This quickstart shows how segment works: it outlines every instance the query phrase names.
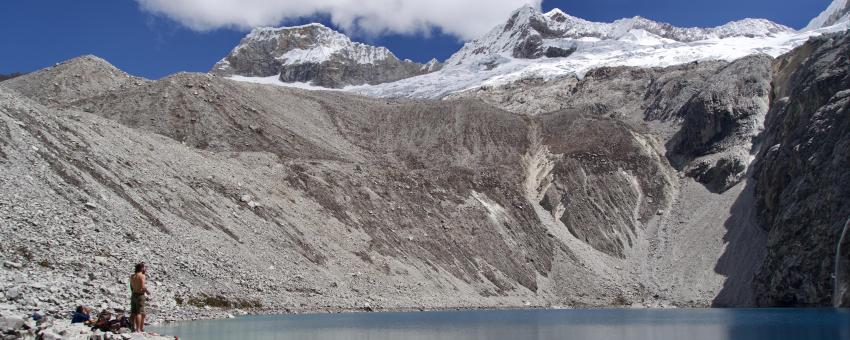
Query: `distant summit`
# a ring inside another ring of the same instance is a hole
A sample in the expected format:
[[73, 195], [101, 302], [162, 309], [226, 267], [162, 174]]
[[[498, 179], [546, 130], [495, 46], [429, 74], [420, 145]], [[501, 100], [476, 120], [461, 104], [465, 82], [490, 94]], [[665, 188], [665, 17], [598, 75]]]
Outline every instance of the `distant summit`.
[[388, 49], [351, 41], [348, 37], [323, 25], [315, 23], [301, 26], [277, 28], [257, 28], [247, 35], [233, 51], [213, 67], [212, 73], [228, 76], [263, 77], [278, 77], [280, 81], [287, 83], [301, 83], [330, 88], [339, 88], [351, 85], [376, 84], [394, 81], [429, 72], [439, 69], [439, 63], [420, 64], [407, 60], [400, 60]]
[[37, 98], [42, 104], [57, 105], [67, 105], [84, 98], [93, 98], [108, 92], [124, 88], [133, 87], [149, 81], [146, 79], [132, 76], [117, 68], [105, 60], [93, 55], [84, 55], [55, 65], [36, 72], [29, 73], [3, 82], [4, 86], [31, 98]]
[[513, 13], [505, 23], [496, 27], [483, 37], [469, 43], [448, 60], [447, 64], [459, 64], [477, 56], [500, 54], [506, 54], [516, 58], [565, 57], [574, 52], [579, 45], [598, 41], [615, 40], [632, 43], [636, 45], [657, 45], [673, 43], [687, 43], [711, 39], [721, 39], [735, 37], [771, 37], [784, 33], [795, 32], [791, 28], [763, 19], [746, 19], [711, 28], [681, 28], [640, 17], [621, 19], [611, 23], [592, 22], [569, 15], [559, 9], [555, 9], [545, 14], [530, 6], [524, 6]]
[[447, 60], [440, 71], [385, 84], [359, 87], [351, 90], [367, 95], [383, 97], [441, 98], [455, 93], [531, 79], [547, 80], [572, 76], [582, 78], [586, 73], [598, 68], [615, 66], [664, 67], [703, 61], [733, 61], [750, 55], [763, 54], [776, 57], [785, 53], [807, 40], [808, 36], [783, 25], [764, 19], [745, 19], [710, 28], [687, 27], [683, 28], [637, 16], [608, 23], [585, 20], [556, 9], [543, 13], [533, 6], [523, 6], [515, 11], [502, 23], [480, 38], [469, 42]]

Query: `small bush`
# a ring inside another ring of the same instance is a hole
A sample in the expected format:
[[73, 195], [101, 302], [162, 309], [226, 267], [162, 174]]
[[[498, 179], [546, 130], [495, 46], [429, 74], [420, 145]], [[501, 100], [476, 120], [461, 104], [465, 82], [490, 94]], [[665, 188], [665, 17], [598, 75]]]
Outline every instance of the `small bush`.
[[631, 305], [631, 302], [626, 299], [622, 294], [618, 294], [617, 296], [613, 298], [612, 302], [611, 302], [613, 306], [626, 306]]

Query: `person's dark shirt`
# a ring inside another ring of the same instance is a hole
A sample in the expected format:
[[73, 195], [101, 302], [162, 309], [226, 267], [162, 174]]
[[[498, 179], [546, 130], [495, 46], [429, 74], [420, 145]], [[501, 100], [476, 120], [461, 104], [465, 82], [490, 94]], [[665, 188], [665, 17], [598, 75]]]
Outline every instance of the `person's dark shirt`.
[[84, 313], [78, 312], [74, 312], [73, 317], [72, 315], [71, 323], [82, 323], [90, 321], [91, 319], [90, 315]]

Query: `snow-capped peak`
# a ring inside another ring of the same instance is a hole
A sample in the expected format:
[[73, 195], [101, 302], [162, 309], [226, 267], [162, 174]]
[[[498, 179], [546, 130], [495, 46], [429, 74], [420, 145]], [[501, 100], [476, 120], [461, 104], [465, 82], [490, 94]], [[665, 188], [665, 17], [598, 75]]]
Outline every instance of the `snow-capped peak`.
[[245, 38], [247, 40], [267, 40], [276, 38], [281, 32], [294, 31], [309, 29], [313, 29], [330, 33], [334, 30], [320, 23], [310, 23], [308, 24], [295, 26], [281, 27], [258, 27], [253, 29]]
[[216, 64], [210, 72], [247, 81], [254, 80], [266, 83], [273, 79], [283, 83], [294, 83], [331, 88], [340, 88], [351, 85], [376, 84], [394, 81], [440, 69], [437, 64], [424, 65], [408, 60], [400, 60], [386, 48], [352, 41], [349, 37], [326, 26], [318, 23], [290, 27], [263, 27], [252, 30], [230, 54]]
[[611, 23], [593, 22], [572, 16], [559, 9], [554, 9], [544, 14], [529, 6], [524, 6], [512, 13], [505, 23], [496, 27], [483, 37], [467, 44], [446, 62], [450, 65], [457, 65], [481, 57], [491, 58], [496, 55], [510, 57], [531, 59], [543, 57], [564, 57], [584, 42], [593, 41], [615, 40], [632, 41], [639, 45], [679, 42], [686, 43], [712, 39], [720, 39], [732, 37], [772, 37], [780, 34], [794, 32], [791, 28], [762, 19], [746, 19], [711, 28], [681, 28], [637, 16], [618, 20]]
[[810, 31], [842, 23], [850, 22], [850, 1], [846, 0], [834, 0], [828, 8], [817, 17], [810, 21], [810, 23], [802, 31]]
[[[282, 48], [281, 54], [275, 58], [282, 61], [284, 65], [294, 65], [310, 63], [321, 63], [336, 55], [352, 60], [359, 64], [373, 64], [391, 58], [396, 58], [388, 49], [354, 42], [347, 36], [319, 23], [313, 23], [299, 26], [275, 28], [267, 27], [254, 29], [242, 42], [240, 46], [247, 44], [271, 40], [276, 41]], [[240, 47], [233, 51], [238, 53]]]
[[428, 73], [436, 71], [440, 69], [443, 65], [436, 58], [432, 58], [432, 59], [422, 66], [421, 69], [422, 70]]
[[513, 12], [508, 19], [477, 40], [469, 42], [449, 59], [439, 71], [390, 83], [354, 88], [350, 90], [369, 95], [388, 97], [419, 97], [438, 98], [454, 93], [483, 86], [494, 86], [530, 78], [551, 79], [571, 75], [581, 77], [592, 69], [609, 66], [662, 67], [707, 60], [722, 60], [729, 61], [755, 54], [766, 54], [776, 57], [803, 43], [812, 34], [798, 32], [788, 27], [763, 19], [745, 19], [710, 28], [683, 28], [637, 16], [608, 23], [590, 21], [570, 15], [556, 8], [543, 14], [531, 6], [525, 6]]
[[544, 14], [547, 17], [551, 18], [559, 16], [567, 16], [567, 14], [558, 8], [555, 8]]

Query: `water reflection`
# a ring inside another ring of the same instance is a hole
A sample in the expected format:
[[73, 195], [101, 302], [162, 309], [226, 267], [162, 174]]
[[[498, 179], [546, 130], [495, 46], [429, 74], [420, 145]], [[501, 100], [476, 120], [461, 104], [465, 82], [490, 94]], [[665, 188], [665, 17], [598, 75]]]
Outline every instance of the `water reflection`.
[[214, 321], [205, 321], [171, 324], [155, 330], [164, 334], [177, 335], [182, 339], [223, 339], [274, 340], [305, 339], [311, 340], [344, 339], [387, 340], [392, 339], [441, 339], [464, 340], [487, 339], [580, 339], [584, 340], [603, 339], [685, 339], [689, 340], [718, 339], [774, 340], [791, 339], [831, 339], [850, 340], [850, 313], [846, 310], [802, 310], [798, 309], [726, 310], [715, 309], [687, 310], [641, 310], [607, 309], [602, 310], [492, 311], [403, 313], [333, 314], [289, 316], [266, 316]]

